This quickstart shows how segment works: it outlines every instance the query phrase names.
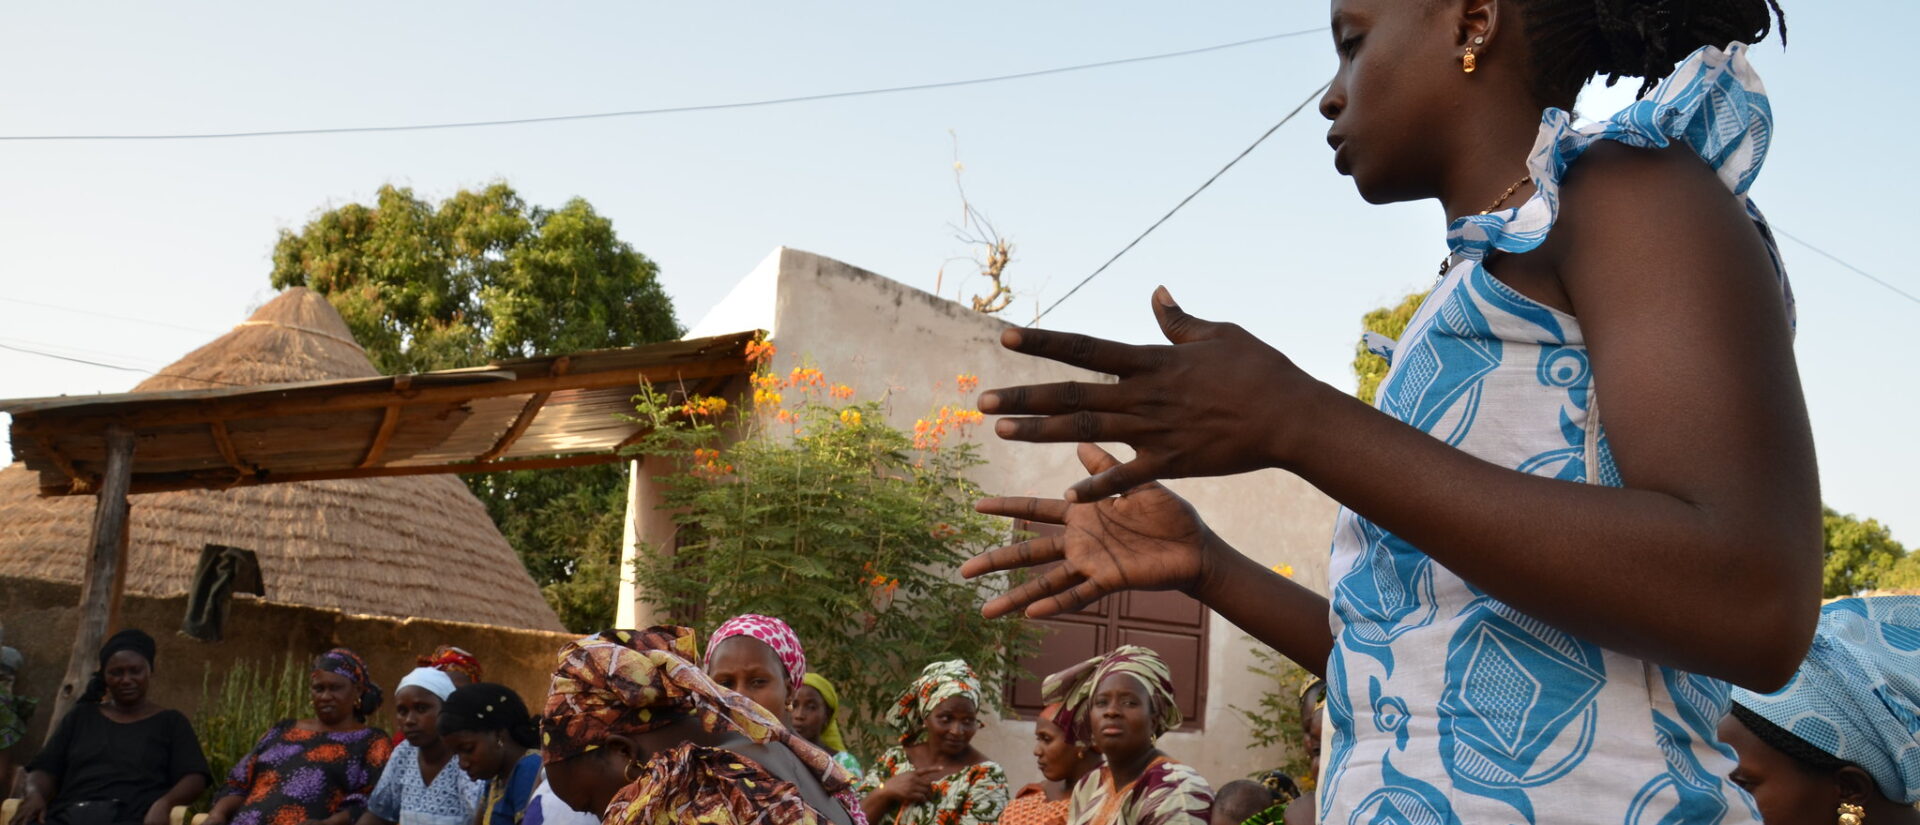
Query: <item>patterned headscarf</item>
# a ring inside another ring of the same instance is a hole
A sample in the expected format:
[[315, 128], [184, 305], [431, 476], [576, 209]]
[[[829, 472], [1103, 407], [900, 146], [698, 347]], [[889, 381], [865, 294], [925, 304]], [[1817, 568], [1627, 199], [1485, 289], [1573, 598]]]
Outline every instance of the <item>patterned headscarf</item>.
[[[607, 630], [562, 647], [541, 722], [542, 756], [549, 762], [563, 761], [596, 749], [611, 735], [637, 735], [694, 716], [709, 730], [731, 730], [757, 743], [781, 742], [819, 779], [823, 789], [847, 805], [856, 823], [865, 823], [857, 800], [848, 795], [853, 779], [822, 750], [792, 734], [756, 703], [715, 683], [693, 663], [698, 659], [693, 630], [684, 627], [658, 626], [642, 630]], [[724, 789], [744, 786], [725, 777], [743, 770], [735, 757], [720, 759], [717, 751], [686, 745], [654, 753], [640, 779], [614, 797], [602, 819], [610, 823], [654, 823], [657, 814], [690, 804], [711, 805]]]
[[470, 683], [484, 682], [483, 669], [477, 658], [468, 652], [458, 647], [447, 645], [441, 645], [431, 655], [418, 657], [416, 662], [419, 667], [426, 667], [448, 673], [458, 673], [467, 677]]
[[886, 721], [899, 735], [901, 745], [912, 745], [926, 734], [926, 723], [934, 708], [948, 699], [958, 696], [971, 700], [977, 707], [980, 703], [981, 687], [977, 676], [964, 660], [957, 659], [929, 664], [923, 669], [923, 673], [896, 701], [886, 714]]
[[840, 702], [835, 685], [825, 677], [816, 672], [807, 672], [803, 678], [804, 685], [814, 688], [820, 695], [828, 710], [828, 718], [820, 737], [820, 744], [828, 750], [839, 753], [847, 750], [838, 722]]
[[1149, 692], [1153, 706], [1153, 734], [1156, 738], [1181, 724], [1184, 718], [1174, 695], [1170, 669], [1155, 651], [1138, 645], [1124, 645], [1102, 657], [1091, 659], [1049, 677], [1043, 684], [1043, 701], [1059, 701], [1082, 731], [1090, 731], [1093, 726], [1087, 722], [1098, 685], [1110, 674], [1123, 673], [1136, 677]]
[[347, 679], [355, 690], [357, 697], [353, 711], [356, 717], [362, 719], [371, 714], [381, 706], [383, 699], [382, 688], [373, 681], [364, 660], [350, 649], [339, 647], [330, 650], [318, 656], [311, 671], [331, 673]]
[[747, 636], [765, 643], [772, 649], [786, 670], [789, 694], [797, 692], [807, 672], [807, 662], [801, 643], [790, 626], [780, 619], [756, 614], [745, 614], [725, 621], [710, 637], [703, 667], [710, 671], [714, 652], [723, 640], [737, 636]]
[[[1085, 709], [1082, 705], [1085, 699], [1091, 696], [1091, 686], [1082, 689], [1083, 683], [1090, 683], [1090, 676], [1104, 659], [1095, 657], [1045, 677], [1042, 686], [1042, 700], [1045, 705], [1040, 716], [1061, 728], [1069, 740], [1082, 745], [1091, 745], [1091, 726], [1084, 723]], [[1076, 701], [1075, 692], [1085, 694]]]
[[1039, 711], [1037, 719], [1051, 724], [1060, 729], [1065, 739], [1076, 744], [1087, 744], [1084, 733], [1076, 723], [1071, 709], [1062, 702], [1050, 702]]
[[1823, 607], [1811, 651], [1787, 687], [1765, 695], [1734, 687], [1734, 705], [1778, 729], [1769, 733], [1787, 735], [1872, 775], [1884, 797], [1908, 805], [1920, 800], [1920, 596], [1887, 596], [1838, 600]]

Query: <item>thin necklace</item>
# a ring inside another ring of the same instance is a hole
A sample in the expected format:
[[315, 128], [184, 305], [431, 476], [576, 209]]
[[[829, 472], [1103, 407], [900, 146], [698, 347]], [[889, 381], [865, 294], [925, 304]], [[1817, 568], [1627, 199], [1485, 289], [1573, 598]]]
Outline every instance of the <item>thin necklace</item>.
[[[1484, 216], [1501, 207], [1517, 192], [1520, 187], [1528, 183], [1531, 179], [1530, 174], [1515, 182], [1506, 189], [1498, 199], [1485, 209], [1481, 210], [1478, 214]], [[1440, 280], [1444, 279], [1451, 258], [1450, 254], [1443, 257], [1439, 267], [1439, 273], [1434, 284], [1437, 286]]]

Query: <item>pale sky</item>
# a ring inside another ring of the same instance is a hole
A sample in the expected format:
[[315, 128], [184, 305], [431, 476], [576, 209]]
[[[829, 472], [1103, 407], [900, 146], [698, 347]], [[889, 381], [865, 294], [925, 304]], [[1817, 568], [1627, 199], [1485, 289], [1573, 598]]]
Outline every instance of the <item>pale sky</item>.
[[[382, 182], [409, 185], [432, 198], [502, 178], [538, 205], [584, 196], [660, 267], [683, 324], [692, 324], [776, 245], [807, 249], [931, 290], [943, 261], [966, 251], [947, 225], [958, 218], [949, 130], [958, 132], [969, 194], [1018, 245], [1009, 275], [1021, 298], [1007, 317], [1022, 322], [1100, 264], [1331, 75], [1330, 39], [1318, 34], [1188, 57], [987, 85], [727, 111], [464, 130], [202, 141], [0, 142], [0, 344], [155, 370], [229, 328], [270, 296], [268, 255], [277, 229], [298, 226], [320, 208], [368, 198]], [[1326, 25], [1324, 3], [987, 2], [934, 4], [508, 4], [8, 3], [0, 7], [0, 135], [206, 132], [475, 120], [717, 103], [961, 79], [1173, 51]], [[1153, 285], [1166, 283], [1190, 313], [1241, 322], [1322, 379], [1351, 388], [1348, 366], [1362, 313], [1427, 285], [1443, 250], [1443, 216], [1433, 203], [1369, 207], [1332, 168], [1322, 120], [1310, 109], [1047, 320], [1047, 325], [1137, 342], [1157, 340], [1147, 303]], [[1900, 241], [1913, 214], [1903, 197], [1917, 179], [1905, 41], [1920, 24], [1920, 3], [1868, 0], [1841, 4], [1789, 2], [1790, 49], [1771, 39], [1753, 52], [1779, 121], [1772, 155], [1753, 195], [1777, 226], [1917, 295], [1920, 277]], [[1920, 544], [1920, 509], [1908, 469], [1920, 465], [1920, 441], [1909, 428], [1920, 394], [1907, 346], [1920, 307], [1790, 242], [1784, 248], [1799, 302], [1798, 356], [1814, 424], [1825, 500], [1839, 509], [1882, 519], [1909, 545]], [[144, 376], [0, 350], [0, 398], [125, 391]], [[1588, 114], [1604, 114], [1629, 98], [1627, 84], [1582, 103]], [[967, 270], [949, 266], [947, 296]]]

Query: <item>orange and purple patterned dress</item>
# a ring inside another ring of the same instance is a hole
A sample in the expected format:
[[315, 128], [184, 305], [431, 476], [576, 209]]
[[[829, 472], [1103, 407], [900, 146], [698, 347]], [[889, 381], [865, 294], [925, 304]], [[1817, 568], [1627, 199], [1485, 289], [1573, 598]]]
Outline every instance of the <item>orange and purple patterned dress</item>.
[[252, 752], [235, 764], [217, 797], [242, 796], [244, 805], [231, 818], [232, 825], [301, 825], [309, 820], [322, 820], [342, 811], [353, 811], [355, 820], [364, 808], [393, 750], [390, 740], [382, 730], [371, 726], [345, 732], [312, 731], [300, 728], [292, 718], [275, 724], [259, 741]]

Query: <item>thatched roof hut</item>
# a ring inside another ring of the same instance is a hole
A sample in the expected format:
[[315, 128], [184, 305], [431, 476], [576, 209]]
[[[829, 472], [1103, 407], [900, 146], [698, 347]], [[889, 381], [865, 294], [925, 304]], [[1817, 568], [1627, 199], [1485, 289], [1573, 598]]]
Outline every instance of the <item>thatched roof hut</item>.
[[[256, 551], [270, 600], [374, 615], [428, 618], [547, 630], [562, 630], [559, 621], [479, 501], [454, 476], [436, 475], [273, 484], [232, 489], [154, 493], [132, 497], [126, 590], [159, 597], [186, 592], [203, 546], [212, 542]], [[138, 385], [134, 391], [160, 391], [379, 376], [337, 312], [317, 293], [296, 287], [281, 294], [240, 325]], [[91, 496], [39, 497], [39, 476], [17, 463], [0, 472], [0, 575], [70, 582], [81, 580], [95, 500]]]

